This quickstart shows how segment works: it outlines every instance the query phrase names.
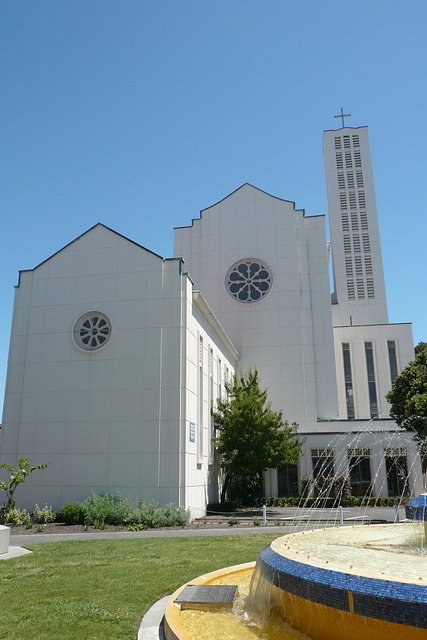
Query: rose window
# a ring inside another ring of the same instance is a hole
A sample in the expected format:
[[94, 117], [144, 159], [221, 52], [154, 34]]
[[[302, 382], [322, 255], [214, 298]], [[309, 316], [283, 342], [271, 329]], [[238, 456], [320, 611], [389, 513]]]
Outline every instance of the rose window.
[[229, 270], [226, 277], [226, 287], [230, 295], [238, 301], [244, 303], [251, 303], [259, 301], [270, 291], [272, 283], [272, 275], [270, 269], [263, 263], [255, 259], [246, 259], [235, 263]]
[[76, 323], [74, 329], [74, 339], [77, 345], [84, 350], [92, 351], [102, 348], [108, 341], [111, 334], [111, 325], [109, 319], [103, 314], [99, 312], [91, 312], [82, 316]]

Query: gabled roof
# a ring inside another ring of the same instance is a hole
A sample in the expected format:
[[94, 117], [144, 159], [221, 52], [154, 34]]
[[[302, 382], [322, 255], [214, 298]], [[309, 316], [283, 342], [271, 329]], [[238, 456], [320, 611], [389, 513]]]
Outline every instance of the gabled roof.
[[34, 271], [41, 266], [50, 260], [77, 241], [98, 227], [101, 227], [110, 232], [114, 234], [132, 244], [140, 248], [161, 259], [161, 260], [165, 260], [163, 257], [157, 254], [143, 246], [130, 239], [107, 226], [102, 223], [97, 223], [86, 231], [77, 237], [40, 263], [35, 267], [31, 269], [20, 270], [19, 272], [18, 287], [20, 281], [21, 273], [24, 273]]
[[247, 182], [242, 185], [216, 203], [206, 208], [201, 210], [201, 215], [205, 211], [216, 206], [227, 199], [235, 194], [242, 189], [246, 187], [250, 187], [250, 188], [270, 197], [283, 202], [287, 202], [292, 204], [295, 210], [295, 202], [283, 199], [273, 195]]
[[192, 225], [185, 225], [177, 227], [174, 227], [174, 229], [186, 228], [193, 225], [195, 220], [201, 220], [203, 216], [203, 213], [223, 202], [235, 194], [242, 189], [249, 187], [249, 188], [259, 192], [260, 193], [276, 200], [287, 203], [292, 204], [294, 211], [301, 211], [305, 218], [305, 209], [296, 209], [295, 202], [274, 196], [267, 192], [247, 182], [242, 185], [226, 196], [214, 204], [201, 210], [199, 218], [192, 218]]

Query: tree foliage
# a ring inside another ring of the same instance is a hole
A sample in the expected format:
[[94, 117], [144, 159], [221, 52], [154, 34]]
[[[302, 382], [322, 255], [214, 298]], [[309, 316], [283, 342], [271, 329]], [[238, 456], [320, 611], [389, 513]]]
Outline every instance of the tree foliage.
[[302, 443], [297, 434], [298, 425], [294, 422], [290, 427], [287, 421], [283, 421], [282, 412], [273, 412], [267, 400], [267, 390], [260, 390], [258, 370], [254, 369], [238, 379], [235, 375], [232, 383], [226, 383], [227, 399], [218, 399], [216, 410], [212, 412], [216, 434], [214, 438], [214, 445], [221, 458], [221, 466], [226, 475], [221, 498], [224, 502], [226, 492], [231, 481], [254, 476], [270, 468], [274, 468], [289, 463], [296, 463], [301, 453]]
[[385, 397], [391, 406], [390, 411], [390, 415], [396, 422], [399, 426], [415, 433], [415, 439], [420, 442], [425, 442], [427, 437], [427, 350], [421, 349], [417, 354], [414, 361], [410, 362], [396, 379], [391, 390]]
[[23, 458], [18, 460], [18, 464], [16, 467], [13, 465], [4, 463], [0, 464], [0, 469], [5, 469], [10, 472], [10, 478], [6, 481], [0, 481], [0, 489], [6, 493], [6, 499], [0, 505], [0, 524], [4, 524], [6, 523], [9, 510], [15, 506], [15, 502], [13, 498], [14, 493], [18, 485], [25, 482], [27, 476], [35, 470], [45, 469], [48, 463], [31, 466], [28, 459]]
[[416, 356], [419, 352], [423, 351], [426, 351], [427, 349], [427, 343], [420, 341], [414, 348]]

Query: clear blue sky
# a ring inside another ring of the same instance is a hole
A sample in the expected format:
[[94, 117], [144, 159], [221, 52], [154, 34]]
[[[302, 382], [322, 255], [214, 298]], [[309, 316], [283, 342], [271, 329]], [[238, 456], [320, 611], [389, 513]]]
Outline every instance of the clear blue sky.
[[426, 251], [426, 105], [427, 1], [229, 0], [62, 0], [3, 0], [0, 7], [1, 113], [1, 226], [0, 403], [5, 378], [14, 289], [20, 269], [32, 268], [99, 221], [167, 258], [173, 254], [173, 226], [187, 225], [199, 213], [247, 181], [276, 196], [293, 201], [309, 215], [327, 213], [322, 150], [322, 131], [341, 126], [333, 117], [344, 107], [348, 126], [369, 126], [389, 308], [390, 322], [413, 322], [414, 342], [427, 341]]

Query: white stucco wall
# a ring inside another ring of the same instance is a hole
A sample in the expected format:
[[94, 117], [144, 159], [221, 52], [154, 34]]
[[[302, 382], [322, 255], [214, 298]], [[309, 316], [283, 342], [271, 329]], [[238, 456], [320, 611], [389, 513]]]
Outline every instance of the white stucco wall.
[[[193, 220], [192, 227], [176, 228], [174, 254], [184, 258], [185, 268], [206, 299], [240, 353], [239, 370], [257, 366], [263, 388], [267, 387], [274, 410], [283, 409], [285, 418], [304, 426], [308, 420], [315, 420], [319, 417], [337, 417], [337, 408], [326, 240], [323, 217], [306, 218], [302, 210], [296, 210], [293, 203], [275, 198], [251, 186], [246, 184], [219, 203], [202, 212], [200, 219]], [[273, 282], [270, 293], [258, 302], [243, 305], [230, 296], [225, 287], [225, 278], [228, 270], [237, 260], [253, 257], [264, 262], [272, 270]]]
[[238, 354], [231, 342], [222, 332], [217, 320], [199, 292], [193, 292], [190, 279], [187, 282], [186, 328], [186, 368], [185, 425], [185, 505], [190, 508], [194, 517], [204, 515], [206, 503], [218, 501], [220, 486], [219, 467], [212, 443], [214, 434], [211, 407], [215, 406], [217, 398], [224, 396], [224, 383], [227, 375], [229, 382], [234, 374]]
[[[97, 226], [32, 271], [22, 272], [16, 294], [1, 443], [3, 459], [29, 457], [32, 463], [50, 461], [47, 471], [35, 473], [19, 492], [19, 500], [32, 506], [36, 501], [45, 501], [57, 508], [70, 499], [85, 499], [91, 491], [120, 491], [129, 496], [165, 501], [177, 499], [177, 464], [176, 445], [180, 418], [172, 411], [179, 399], [173, 393], [163, 394], [166, 369], [168, 387], [179, 388], [180, 275], [178, 261], [168, 262], [101, 226]], [[111, 337], [105, 348], [94, 352], [84, 352], [75, 345], [71, 335], [75, 320], [92, 309], [108, 315], [112, 325]]]
[[[1, 442], [1, 461], [14, 463], [21, 457], [29, 458], [32, 464], [50, 462], [47, 470], [35, 472], [17, 492], [18, 504], [31, 508], [45, 502], [57, 509], [70, 500], [83, 500], [93, 492], [119, 492], [134, 500], [143, 499], [192, 507], [207, 504], [210, 483], [215, 485], [209, 465], [211, 457], [210, 404], [217, 396], [217, 376], [215, 368], [219, 359], [233, 374], [237, 353], [214, 319], [206, 319], [193, 302], [192, 283], [182, 271], [180, 259], [165, 260], [101, 225], [98, 225], [33, 270], [22, 272], [16, 291]], [[93, 352], [81, 350], [75, 343], [72, 334], [76, 320], [89, 310], [104, 313], [111, 322], [111, 336], [106, 346]], [[198, 414], [197, 344], [201, 335], [204, 343], [203, 402]], [[190, 421], [197, 424], [203, 422], [203, 449], [195, 459], [188, 432]], [[209, 377], [209, 356], [213, 362]]]
[[390, 364], [387, 341], [394, 341], [396, 345], [396, 351], [398, 374], [414, 357], [413, 339], [411, 324], [386, 324], [384, 325], [373, 325], [338, 327], [334, 327], [335, 349], [340, 419], [347, 420], [347, 412], [344, 379], [342, 344], [347, 342], [350, 346], [350, 352], [352, 371], [355, 414], [355, 419], [370, 420], [370, 412], [368, 382], [365, 349], [365, 342], [372, 342], [379, 417], [389, 417], [389, 405], [385, 398], [386, 393], [391, 389]]

